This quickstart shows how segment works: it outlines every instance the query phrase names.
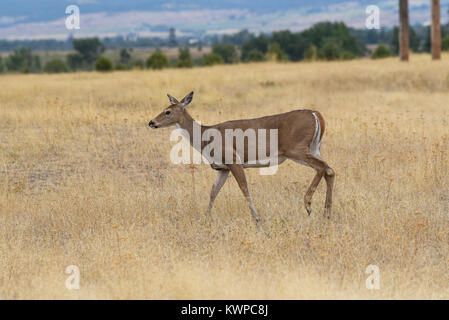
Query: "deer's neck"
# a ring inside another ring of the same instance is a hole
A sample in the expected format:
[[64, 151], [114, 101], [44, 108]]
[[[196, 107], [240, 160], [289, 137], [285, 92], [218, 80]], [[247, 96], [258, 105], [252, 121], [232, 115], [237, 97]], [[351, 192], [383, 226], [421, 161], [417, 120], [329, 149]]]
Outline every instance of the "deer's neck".
[[202, 140], [201, 138], [203, 133], [205, 129], [205, 126], [202, 126], [200, 123], [193, 119], [187, 111], [184, 111], [184, 115], [177, 124], [177, 128], [185, 130], [188, 134], [188, 136], [184, 135], [185, 138], [189, 141], [192, 146], [196, 149], [200, 148], [200, 153], [201, 151]]

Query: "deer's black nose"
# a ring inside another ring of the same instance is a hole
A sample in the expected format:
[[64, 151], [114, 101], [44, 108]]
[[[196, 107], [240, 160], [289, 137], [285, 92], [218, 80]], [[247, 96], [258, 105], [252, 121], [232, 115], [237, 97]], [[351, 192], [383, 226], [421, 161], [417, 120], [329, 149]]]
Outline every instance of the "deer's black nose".
[[149, 124], [150, 128], [151, 127], [154, 125], [153, 121], [150, 121]]

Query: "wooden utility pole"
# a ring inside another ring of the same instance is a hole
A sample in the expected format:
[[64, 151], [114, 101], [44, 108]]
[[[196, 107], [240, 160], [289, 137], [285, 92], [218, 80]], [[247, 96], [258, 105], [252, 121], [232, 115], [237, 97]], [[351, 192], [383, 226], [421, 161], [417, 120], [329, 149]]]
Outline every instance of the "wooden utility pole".
[[432, 59], [435, 60], [439, 60], [441, 57], [441, 36], [440, 13], [440, 0], [431, 0], [432, 21], [431, 34]]
[[399, 33], [399, 45], [400, 57], [401, 61], [408, 61], [409, 57], [409, 30], [408, 7], [408, 0], [399, 0], [399, 18], [400, 22]]

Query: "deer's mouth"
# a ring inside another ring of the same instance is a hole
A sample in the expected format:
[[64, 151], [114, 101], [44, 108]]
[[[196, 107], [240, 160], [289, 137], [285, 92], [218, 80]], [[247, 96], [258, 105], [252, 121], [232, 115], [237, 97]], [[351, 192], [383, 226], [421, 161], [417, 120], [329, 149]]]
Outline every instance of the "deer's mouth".
[[154, 129], [158, 128], [158, 125], [154, 125], [156, 124], [152, 121], [149, 122], [149, 127]]

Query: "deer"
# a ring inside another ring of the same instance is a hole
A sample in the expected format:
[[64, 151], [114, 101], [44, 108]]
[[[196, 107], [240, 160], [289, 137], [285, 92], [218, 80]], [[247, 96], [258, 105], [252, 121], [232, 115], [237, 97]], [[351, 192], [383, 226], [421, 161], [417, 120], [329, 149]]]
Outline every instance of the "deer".
[[[162, 112], [149, 122], [149, 126], [153, 129], [175, 126], [184, 132], [190, 144], [200, 152], [210, 140], [202, 141], [199, 145], [194, 143], [193, 139], [195, 127], [200, 129], [202, 134], [211, 128], [225, 137], [227, 130], [238, 130], [245, 131], [249, 129], [256, 130], [264, 129], [277, 130], [277, 148], [275, 165], [279, 165], [288, 159], [311, 168], [315, 170], [315, 175], [308, 188], [304, 198], [305, 208], [309, 216], [312, 212], [312, 198], [323, 176], [327, 184], [324, 215], [326, 219], [330, 219], [332, 204], [332, 195], [335, 176], [335, 172], [322, 158], [320, 150], [321, 143], [325, 128], [325, 120], [319, 111], [303, 109], [257, 118], [227, 121], [210, 126], [203, 125], [194, 120], [188, 112], [186, 107], [192, 102], [194, 94], [193, 90], [180, 101], [168, 94], [170, 105], [164, 108]], [[249, 168], [273, 166], [273, 162], [261, 161], [263, 159], [252, 159], [249, 151], [250, 145], [246, 145], [243, 149], [237, 150], [235, 143], [222, 144], [224, 151], [232, 154], [231, 162], [223, 156], [211, 165], [212, 169], [217, 170], [217, 174], [211, 190], [209, 203], [206, 215], [210, 216], [215, 199], [225, 183], [230, 173], [234, 176], [240, 189], [248, 203], [254, 222], [258, 225], [260, 218], [259, 214], [254, 205], [248, 186], [244, 170]]]

